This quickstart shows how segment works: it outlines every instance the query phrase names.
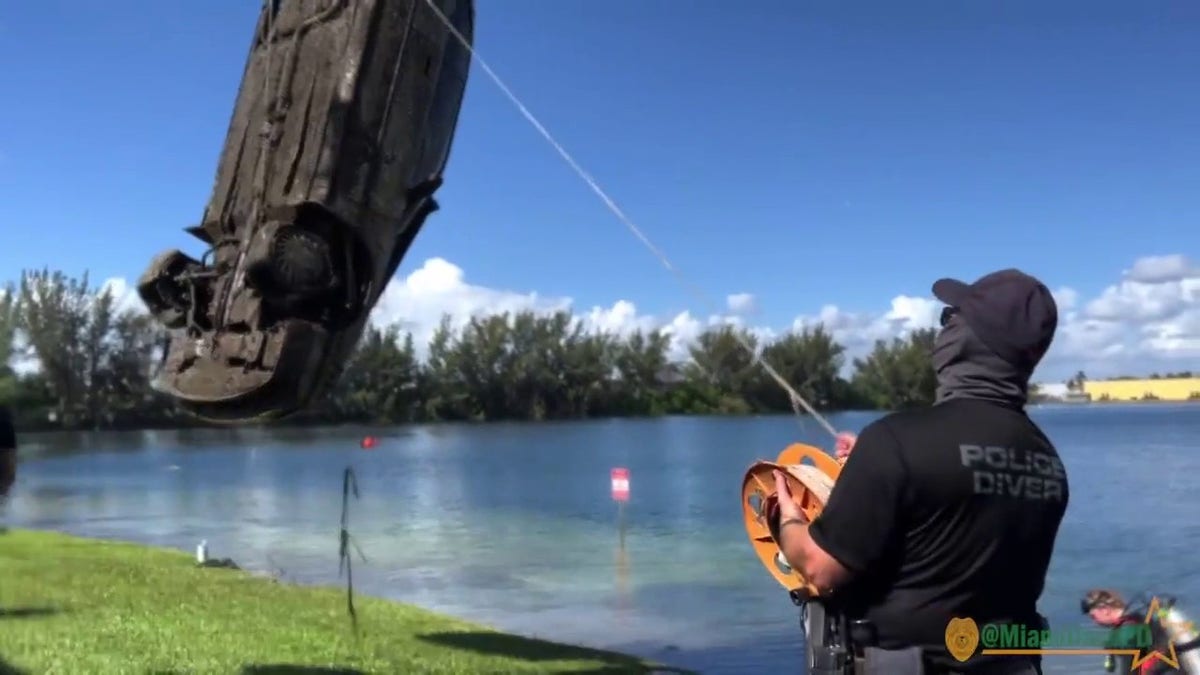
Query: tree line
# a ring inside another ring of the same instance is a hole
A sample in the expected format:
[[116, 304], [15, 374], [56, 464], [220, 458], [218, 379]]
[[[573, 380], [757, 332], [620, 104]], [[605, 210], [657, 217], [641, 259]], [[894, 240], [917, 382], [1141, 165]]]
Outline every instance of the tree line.
[[[689, 348], [686, 360], [670, 358], [670, 336], [660, 331], [641, 331], [625, 336], [587, 329], [569, 313], [538, 314], [526, 312], [473, 318], [456, 330], [446, 316], [430, 341], [426, 358], [419, 358], [413, 336], [397, 327], [368, 327], [339, 381], [322, 401], [290, 423], [395, 423], [442, 421], [541, 420], [612, 416], [779, 413], [793, 410], [788, 396], [762, 369], [738, 341], [745, 340], [817, 409], [899, 409], [931, 404], [937, 387], [929, 356], [935, 332], [929, 329], [875, 344], [870, 354], [852, 361], [852, 377], [842, 377], [847, 352], [822, 325], [808, 328], [763, 344], [747, 330], [723, 324], [705, 331]], [[44, 269], [23, 272], [20, 279], [0, 290], [0, 404], [10, 404], [23, 427], [77, 429], [170, 427], [196, 424], [150, 386], [165, 335], [150, 317], [141, 311], [118, 309], [111, 290], [92, 287], [87, 278]], [[35, 372], [13, 366], [32, 359], [41, 364]]]

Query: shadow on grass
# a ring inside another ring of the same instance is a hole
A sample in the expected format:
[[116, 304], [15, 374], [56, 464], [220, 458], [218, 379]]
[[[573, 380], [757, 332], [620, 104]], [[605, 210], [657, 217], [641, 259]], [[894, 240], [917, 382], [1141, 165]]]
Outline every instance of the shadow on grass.
[[53, 615], [61, 612], [62, 610], [52, 607], [0, 607], [0, 619], [6, 619], [33, 618]]
[[634, 657], [577, 646], [544, 642], [523, 637], [500, 633], [478, 632], [449, 632], [419, 635], [418, 639], [445, 647], [533, 662], [584, 660], [601, 661], [604, 665], [592, 670], [584, 671], [585, 675], [594, 675], [624, 673], [672, 673], [680, 675], [692, 675], [692, 671], [662, 666], [653, 667], [645, 665], [643, 661]]
[[0, 658], [0, 675], [28, 675], [27, 671], [13, 666], [2, 658]]
[[357, 668], [323, 668], [318, 665], [290, 665], [286, 663], [272, 663], [268, 664], [262, 664], [244, 665], [241, 670], [241, 675], [367, 675]]

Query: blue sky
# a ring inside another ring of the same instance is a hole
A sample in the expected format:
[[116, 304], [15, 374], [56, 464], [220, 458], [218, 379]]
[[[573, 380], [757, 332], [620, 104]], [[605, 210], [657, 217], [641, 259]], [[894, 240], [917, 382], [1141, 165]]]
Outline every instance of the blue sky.
[[[478, 3], [476, 47], [528, 106], [685, 273], [714, 295], [754, 292], [766, 323], [783, 324], [828, 302], [853, 311], [879, 311], [897, 294], [924, 295], [937, 275], [974, 276], [1015, 265], [1090, 299], [1115, 282], [1139, 255], [1200, 254], [1200, 85], [1200, 5], [1193, 2], [833, 2], [678, 0], [573, 1], [505, 0]], [[193, 245], [180, 229], [198, 221], [209, 191], [259, 6], [251, 0], [202, 2], [12, 2], [0, 18], [0, 156], [0, 273], [13, 279], [23, 267], [43, 266], [133, 279], [160, 249]], [[572, 297], [582, 307], [630, 299], [645, 313], [703, 312], [526, 123], [480, 69], [473, 69], [438, 211], [400, 269], [406, 275], [431, 256], [450, 260], [478, 285]]]

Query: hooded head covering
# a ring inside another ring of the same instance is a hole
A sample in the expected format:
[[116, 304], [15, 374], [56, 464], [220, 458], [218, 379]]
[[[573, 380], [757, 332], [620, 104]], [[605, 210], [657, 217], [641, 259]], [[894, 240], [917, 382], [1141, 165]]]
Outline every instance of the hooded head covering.
[[1020, 407], [1026, 403], [1029, 379], [1052, 342], [1057, 326], [1057, 306], [1047, 287], [1035, 278], [1015, 269], [1006, 269], [986, 275], [970, 285], [954, 279], [941, 279], [932, 286], [934, 295], [949, 306], [941, 333], [936, 338], [933, 353], [933, 361], [938, 380], [937, 402], [958, 398], [983, 399]]
[[1027, 401], [1028, 384], [1031, 372], [1023, 371], [1001, 358], [980, 340], [960, 315], [952, 315], [935, 340], [933, 351], [933, 362], [938, 382], [936, 403], [941, 403], [950, 399], [965, 398], [982, 399], [1017, 407], [1024, 406]]

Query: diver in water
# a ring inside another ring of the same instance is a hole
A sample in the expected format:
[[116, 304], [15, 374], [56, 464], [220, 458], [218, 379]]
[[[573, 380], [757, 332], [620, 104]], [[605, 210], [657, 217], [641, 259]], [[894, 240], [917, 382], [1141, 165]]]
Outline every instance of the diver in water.
[[[1149, 611], [1148, 604], [1137, 603], [1132, 605], [1126, 602], [1117, 591], [1109, 589], [1092, 589], [1086, 593], [1081, 602], [1081, 610], [1091, 618], [1097, 625], [1111, 629], [1103, 648], [1108, 649], [1137, 649], [1144, 639], [1138, 632], [1138, 627], [1146, 624], [1146, 616]], [[1154, 675], [1185, 674], [1189, 671], [1174, 667], [1160, 658], [1157, 654], [1153, 654], [1135, 669], [1131, 666], [1134, 658], [1130, 655], [1109, 655], [1105, 660], [1105, 671], [1127, 673], [1136, 671], [1137, 675]], [[1160, 617], [1151, 615], [1149, 623], [1151, 646], [1148, 651], [1170, 654], [1171, 637], [1164, 628]]]
[[[932, 408], [891, 413], [865, 427], [856, 440], [820, 516], [809, 525], [791, 498], [782, 475], [776, 474], [780, 521], [778, 543], [787, 562], [821, 590], [823, 608], [853, 623], [851, 648], [866, 664], [868, 672], [907, 675], [951, 673], [1005, 675], [1041, 673], [1040, 656], [978, 656], [969, 635], [953, 641], [951, 619], [969, 617], [979, 625], [990, 623], [1018, 624], [1041, 631], [1047, 624], [1036, 608], [1068, 497], [1068, 479], [1055, 447], [1025, 412], [1029, 379], [1052, 342], [1057, 326], [1057, 306], [1047, 286], [1018, 270], [993, 272], [972, 284], [946, 279], [934, 283], [933, 294], [946, 305], [932, 355], [938, 381], [937, 400]], [[812, 669], [824, 673], [841, 673], [841, 666]], [[950, 644], [970, 645], [951, 651]]]
[[11, 412], [7, 407], [0, 405], [0, 503], [4, 500], [15, 481], [16, 475], [17, 457], [15, 428]]

